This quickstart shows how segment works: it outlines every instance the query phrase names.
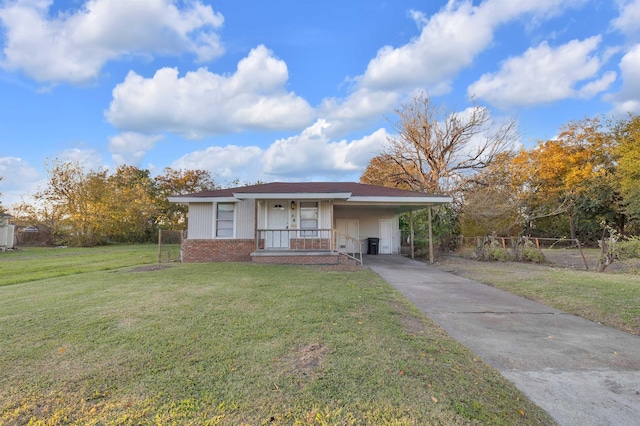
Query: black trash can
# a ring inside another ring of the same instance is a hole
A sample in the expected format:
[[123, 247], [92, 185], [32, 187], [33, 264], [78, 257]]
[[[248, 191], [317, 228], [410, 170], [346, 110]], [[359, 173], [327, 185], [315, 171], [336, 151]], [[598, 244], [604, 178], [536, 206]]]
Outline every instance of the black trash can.
[[380, 238], [375, 238], [371, 237], [373, 238], [368, 238], [368, 254], [373, 255], [378, 255], [379, 239]]

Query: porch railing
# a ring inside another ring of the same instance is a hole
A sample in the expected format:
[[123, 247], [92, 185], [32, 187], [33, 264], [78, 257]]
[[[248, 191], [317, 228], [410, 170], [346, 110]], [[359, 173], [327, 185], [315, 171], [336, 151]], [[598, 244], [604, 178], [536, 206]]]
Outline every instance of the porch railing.
[[325, 229], [316, 228], [312, 229], [258, 229], [256, 232], [256, 251], [323, 251], [338, 252], [346, 255], [350, 258], [362, 264], [362, 242], [334, 229]]

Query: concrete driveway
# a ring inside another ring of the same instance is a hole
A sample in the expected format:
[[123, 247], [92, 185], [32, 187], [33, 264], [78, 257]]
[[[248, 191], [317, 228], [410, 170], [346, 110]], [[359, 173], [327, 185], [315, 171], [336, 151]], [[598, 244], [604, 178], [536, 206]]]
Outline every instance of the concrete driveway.
[[532, 400], [544, 409], [561, 425], [640, 425], [640, 337], [610, 328], [563, 312], [495, 288], [436, 269], [424, 263], [393, 255], [365, 256], [364, 263], [398, 290], [455, 338], [512, 382]]

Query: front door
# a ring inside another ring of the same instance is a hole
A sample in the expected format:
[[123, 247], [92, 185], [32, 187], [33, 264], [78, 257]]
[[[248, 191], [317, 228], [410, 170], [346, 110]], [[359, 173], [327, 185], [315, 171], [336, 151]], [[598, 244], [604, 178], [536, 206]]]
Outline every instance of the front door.
[[388, 219], [381, 219], [379, 223], [380, 229], [379, 254], [392, 254], [392, 221]]
[[359, 241], [359, 223], [358, 219], [336, 219], [336, 227], [340, 234], [338, 234], [338, 251], [349, 253], [359, 253], [360, 251], [357, 246], [358, 242], [344, 237], [345, 235]]
[[288, 215], [287, 204], [285, 201], [268, 201], [267, 221], [266, 242], [266, 249], [289, 249]]

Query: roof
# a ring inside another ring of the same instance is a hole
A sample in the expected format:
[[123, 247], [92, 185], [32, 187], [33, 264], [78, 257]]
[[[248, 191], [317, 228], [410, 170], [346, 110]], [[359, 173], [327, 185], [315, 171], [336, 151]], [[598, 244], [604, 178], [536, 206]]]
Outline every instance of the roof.
[[274, 182], [234, 188], [230, 188], [175, 196], [168, 198], [173, 202], [193, 202], [215, 200], [237, 201], [243, 199], [250, 199], [303, 198], [341, 199], [353, 201], [413, 201], [420, 202], [424, 201], [444, 203], [451, 202], [451, 198], [445, 196], [358, 183], [352, 182]]

